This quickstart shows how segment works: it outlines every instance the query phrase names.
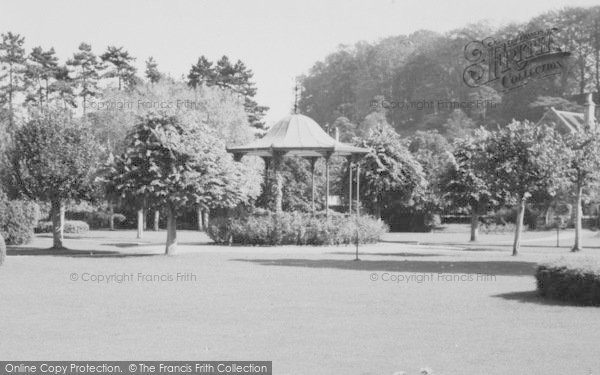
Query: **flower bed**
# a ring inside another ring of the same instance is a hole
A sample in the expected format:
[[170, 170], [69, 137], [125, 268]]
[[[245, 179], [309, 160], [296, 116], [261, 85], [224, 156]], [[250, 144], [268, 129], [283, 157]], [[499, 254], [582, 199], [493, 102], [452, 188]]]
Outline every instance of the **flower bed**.
[[208, 234], [217, 244], [270, 245], [334, 245], [355, 243], [358, 234], [359, 243], [376, 243], [384, 233], [388, 231], [387, 225], [369, 216], [356, 217], [339, 214], [332, 214], [327, 218], [321, 214], [314, 216], [308, 213], [292, 212], [273, 213], [269, 212], [262, 212], [238, 218], [226, 218], [216, 219], [208, 226]]

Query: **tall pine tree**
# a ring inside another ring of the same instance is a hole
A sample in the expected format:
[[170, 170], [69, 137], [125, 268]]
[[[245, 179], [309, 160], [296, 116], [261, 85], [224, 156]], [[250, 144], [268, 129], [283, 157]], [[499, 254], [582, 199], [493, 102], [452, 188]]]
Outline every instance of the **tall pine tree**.
[[83, 112], [85, 114], [89, 99], [99, 95], [98, 82], [100, 78], [100, 73], [104, 68], [101, 62], [95, 54], [93, 53], [90, 45], [82, 42], [79, 47], [78, 52], [74, 53], [73, 58], [67, 61], [67, 65], [72, 67], [75, 76], [73, 77], [75, 85], [80, 88], [78, 95], [83, 99]]
[[26, 53], [24, 47], [24, 38], [19, 35], [9, 32], [1, 35], [0, 50], [0, 106], [8, 106], [8, 114], [9, 128], [14, 130], [15, 122], [15, 97], [16, 93], [25, 90]]
[[109, 46], [106, 52], [100, 56], [102, 61], [109, 64], [110, 68], [105, 75], [106, 77], [118, 79], [118, 87], [120, 91], [124, 85], [130, 88], [135, 85], [135, 76], [137, 69], [132, 64], [136, 59], [128, 54], [130, 53], [122, 47]]
[[209, 86], [216, 86], [228, 89], [239, 95], [244, 101], [244, 107], [247, 114], [250, 125], [258, 129], [265, 129], [265, 124], [262, 120], [268, 107], [261, 106], [254, 100], [257, 90], [253, 78], [253, 73], [243, 62], [239, 60], [233, 65], [228, 57], [224, 55], [215, 65], [202, 55], [196, 64], [193, 65], [188, 75], [188, 85], [194, 88], [202, 84]]
[[195, 88], [202, 84], [209, 86], [215, 85], [216, 73], [212, 62], [209, 61], [205, 56], [201, 56], [198, 60], [196, 64], [192, 65], [192, 67], [188, 75], [188, 86]]
[[55, 79], [58, 68], [58, 58], [56, 57], [54, 48], [45, 51], [40, 47], [35, 47], [29, 55], [29, 60], [27, 63], [25, 75], [28, 85], [28, 91], [25, 102], [41, 106], [48, 103], [50, 98], [50, 94], [55, 86], [50, 83]]
[[146, 66], [145, 75], [148, 80], [152, 84], [158, 83], [162, 77], [162, 75], [159, 71], [157, 62], [155, 61], [153, 57], [149, 57], [149, 59], [145, 62]]

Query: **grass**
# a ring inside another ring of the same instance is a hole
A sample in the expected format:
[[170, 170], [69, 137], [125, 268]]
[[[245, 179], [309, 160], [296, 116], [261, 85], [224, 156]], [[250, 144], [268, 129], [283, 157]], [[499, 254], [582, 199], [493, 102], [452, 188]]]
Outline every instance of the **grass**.
[[[383, 243], [361, 247], [361, 262], [352, 262], [354, 247], [216, 247], [200, 232], [180, 231], [180, 253], [172, 257], [161, 256], [165, 234], [148, 232], [145, 239], [138, 242], [133, 231], [104, 232], [94, 231], [65, 239], [70, 251], [50, 252], [51, 238], [41, 234], [27, 247], [9, 247], [9, 257], [0, 270], [0, 352], [4, 360], [131, 360], [273, 360], [275, 374], [391, 374], [398, 370], [417, 375], [422, 367], [432, 368], [435, 374], [587, 374], [600, 372], [600, 359], [597, 355], [600, 310], [560, 304], [539, 298], [535, 291], [534, 264], [562, 255], [571, 256], [569, 233], [564, 234], [563, 248], [555, 248], [554, 232], [526, 232], [520, 257], [510, 257], [511, 235], [482, 235], [480, 244], [468, 244], [466, 231], [427, 234], [389, 234]], [[71, 273], [96, 275], [133, 274], [134, 281], [96, 283], [70, 280]], [[137, 275], [196, 275], [196, 281], [138, 282]], [[600, 258], [600, 237], [586, 231], [585, 244], [590, 246], [582, 255]], [[418, 282], [417, 275], [431, 275], [432, 279]], [[495, 275], [493, 279], [477, 280], [478, 275]], [[383, 281], [382, 278], [403, 278], [402, 282]]]

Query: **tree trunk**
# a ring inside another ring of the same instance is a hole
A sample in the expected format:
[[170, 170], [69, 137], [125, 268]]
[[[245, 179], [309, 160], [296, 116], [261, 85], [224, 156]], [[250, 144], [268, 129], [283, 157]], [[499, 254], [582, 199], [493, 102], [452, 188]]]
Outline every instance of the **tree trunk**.
[[551, 206], [547, 206], [545, 210], [544, 221], [544, 226], [548, 226], [550, 222], [550, 220]]
[[471, 219], [471, 227], [470, 242], [476, 242], [478, 241], [479, 229], [479, 215], [475, 209], [472, 210]]
[[209, 223], [209, 213], [210, 213], [209, 209], [206, 209], [202, 211], [202, 217], [203, 229], [206, 230], [208, 229]]
[[582, 242], [581, 244], [582, 238], [582, 218], [583, 214], [582, 209], [582, 186], [578, 183], [576, 195], [576, 199], [575, 226], [575, 241], [574, 245], [572, 249], [573, 252], [582, 251]]
[[64, 221], [62, 220], [63, 214], [63, 209], [64, 205], [60, 200], [56, 199], [51, 201], [51, 215], [53, 230], [53, 249], [63, 249], [63, 231], [64, 227], [63, 225]]
[[1, 266], [4, 261], [6, 256], [6, 247], [4, 239], [0, 233], [0, 264]]
[[160, 217], [159, 210], [155, 210], [154, 213], [154, 222], [153, 229], [154, 231], [158, 231], [159, 229], [159, 221]]
[[203, 211], [199, 205], [196, 210], [197, 222], [197, 229], [198, 231], [202, 231], [204, 229], [203, 222]]
[[176, 221], [176, 215], [174, 210], [172, 206], [168, 204], [167, 207], [167, 239], [165, 251], [165, 255], [173, 255], [177, 248]]
[[137, 239], [142, 239], [143, 237], [144, 223], [144, 209], [142, 208], [137, 211]]
[[514, 256], [518, 255], [518, 251], [520, 246], [522, 231], [524, 220], [525, 209], [526, 201], [526, 197], [522, 196], [518, 209], [516, 227], [513, 247], [513, 251], [512, 255]]
[[114, 207], [112, 203], [110, 203], [109, 206], [109, 228], [112, 232], [113, 231], [115, 230], [114, 221]]

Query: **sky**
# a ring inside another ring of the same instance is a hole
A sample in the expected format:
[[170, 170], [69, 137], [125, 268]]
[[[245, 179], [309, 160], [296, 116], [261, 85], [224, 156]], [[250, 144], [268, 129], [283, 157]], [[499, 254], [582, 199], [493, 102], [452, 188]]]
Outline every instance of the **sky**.
[[258, 90], [257, 97], [259, 104], [270, 107], [265, 120], [270, 124], [289, 114], [293, 105], [295, 76], [307, 73], [313, 64], [337, 49], [340, 44], [351, 45], [360, 41], [374, 42], [385, 37], [410, 33], [422, 29], [444, 32], [485, 19], [496, 25], [523, 21], [544, 12], [570, 6], [589, 6], [598, 4], [598, 0], [550, 0], [538, 1], [516, 0], [491, 1], [457, 0], [448, 1], [410, 0], [302, 0], [298, 1], [276, 0], [104, 0], [100, 1], [64, 0], [0, 0], [0, 33], [10, 31], [24, 35], [27, 50], [39, 45], [45, 48], [54, 47], [62, 62], [71, 57], [81, 42], [90, 43], [97, 54], [102, 54], [108, 45], [122, 46], [137, 58], [135, 65], [143, 72], [145, 59], [152, 55], [159, 64], [159, 70], [177, 79], [186, 74], [201, 54], [214, 61], [227, 54], [233, 61], [240, 59], [253, 71]]

